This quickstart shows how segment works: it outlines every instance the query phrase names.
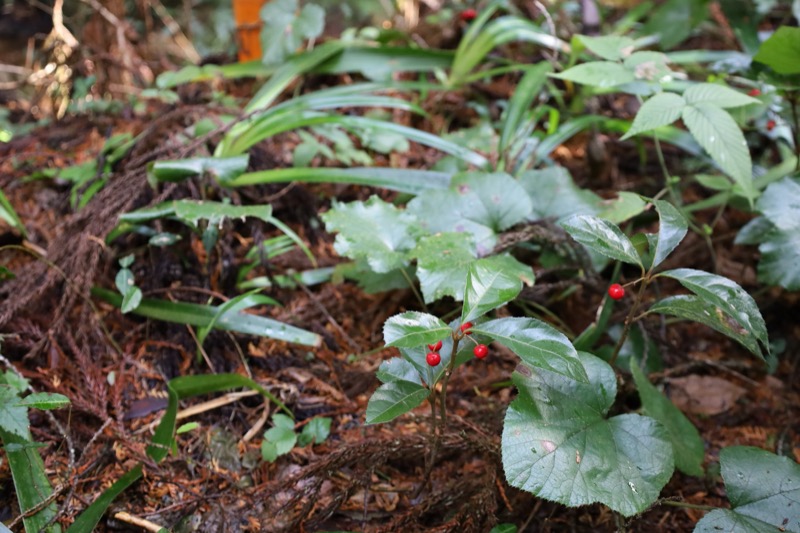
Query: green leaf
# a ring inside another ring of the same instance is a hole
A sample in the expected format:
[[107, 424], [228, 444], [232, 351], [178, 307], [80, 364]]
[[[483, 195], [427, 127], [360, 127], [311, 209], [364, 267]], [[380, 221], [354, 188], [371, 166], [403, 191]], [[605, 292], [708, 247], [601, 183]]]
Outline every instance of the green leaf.
[[429, 393], [428, 389], [419, 384], [406, 381], [399, 380], [381, 385], [375, 392], [369, 400], [366, 413], [366, 424], [372, 424], [385, 423], [414, 409], [427, 399]]
[[16, 391], [7, 385], [0, 385], [0, 428], [25, 440], [32, 440], [29, 430], [28, 412], [26, 407], [20, 405], [20, 399], [17, 395]]
[[547, 75], [552, 69], [550, 63], [543, 61], [537, 64], [527, 68], [515, 89], [513, 94], [509, 101], [502, 124], [498, 148], [501, 154], [506, 152], [519, 134], [523, 132], [522, 128], [525, 124], [529, 109], [534, 100], [538, 98], [539, 94], [547, 80]]
[[511, 376], [520, 393], [507, 410], [502, 437], [502, 460], [507, 480], [512, 486], [531, 492], [538, 497], [574, 507], [599, 502], [626, 516], [632, 516], [645, 510], [657, 499], [661, 490], [670, 478], [674, 469], [672, 449], [664, 429], [654, 419], [632, 414], [621, 415], [608, 419], [604, 418], [616, 397], [616, 379], [613, 371], [607, 363], [587, 353], [579, 352], [579, 358], [591, 383], [581, 383], [541, 368], [531, 369], [524, 364]]
[[470, 235], [465, 233], [438, 233], [431, 236], [421, 237], [411, 254], [417, 261], [417, 274], [425, 302], [430, 303], [446, 296], [451, 296], [457, 301], [463, 301], [465, 283], [469, 266], [476, 260], [476, 252]]
[[383, 325], [383, 334], [386, 346], [410, 348], [434, 343], [448, 336], [451, 332], [451, 328], [437, 317], [429, 314], [414, 311], [410, 311], [390, 317]]
[[691, 33], [693, 29], [707, 18], [707, 0], [667, 0], [656, 8], [650, 15], [647, 22], [641, 30], [640, 35], [644, 36], [657, 34], [661, 49], [668, 50], [683, 42]]
[[675, 405], [652, 385], [642, 371], [637, 361], [631, 359], [630, 369], [637, 387], [645, 414], [660, 422], [664, 427], [673, 446], [676, 467], [688, 475], [701, 477], [704, 472], [702, 465], [704, 457], [704, 443], [697, 429]]
[[761, 103], [758, 99], [749, 96], [739, 92], [724, 85], [709, 83], [699, 83], [690, 87], [683, 93], [683, 97], [688, 104], [693, 105], [704, 103], [714, 105], [721, 108], [732, 108]]
[[135, 285], [135, 281], [133, 273], [129, 268], [122, 268], [115, 277], [115, 285], [120, 294], [124, 295], [130, 291]]
[[[319, 346], [321, 342], [320, 336], [314, 333], [281, 322], [273, 319], [246, 313], [238, 313], [234, 315], [227, 314], [215, 323], [218, 329], [278, 339], [283, 341], [312, 346]], [[144, 298], [140, 304], [133, 312], [138, 315], [154, 319], [202, 327], [207, 326], [212, 323], [219, 311], [218, 307], [181, 302], [173, 302], [166, 300]], [[122, 304], [122, 296], [102, 288], [94, 287], [91, 294], [118, 307]]]
[[787, 177], [779, 181], [770, 184], [759, 198], [756, 205], [758, 209], [777, 229], [785, 231], [800, 229], [800, 179], [794, 179]]
[[330, 210], [321, 216], [329, 232], [337, 232], [334, 248], [340, 255], [357, 260], [366, 260], [372, 270], [379, 273], [385, 273], [408, 265], [408, 253], [416, 244], [416, 238], [420, 231], [415, 217], [382, 200], [375, 195], [366, 202], [353, 202], [346, 204], [335, 202]]
[[768, 39], [762, 43], [757, 53], [753, 58], [754, 61], [762, 63], [766, 65], [779, 74], [789, 75], [800, 73], [800, 28], [786, 26], [782, 26]]
[[615, 224], [593, 216], [583, 215], [576, 215], [560, 223], [563, 228], [578, 242], [594, 252], [613, 259], [636, 265], [642, 266], [641, 260], [631, 241]]
[[758, 248], [761, 255], [758, 266], [758, 279], [763, 283], [774, 285], [779, 285], [789, 290], [800, 290], [800, 233], [797, 229], [784, 231], [776, 230], [768, 233]]
[[157, 161], [148, 166], [148, 176], [160, 182], [179, 182], [195, 176], [209, 175], [219, 182], [224, 184], [240, 175], [246, 171], [249, 163], [249, 156], [245, 154], [231, 157], [205, 157], [177, 160]]
[[201, 350], [206, 338], [217, 323], [226, 320], [235, 319], [238, 313], [246, 309], [262, 305], [280, 305], [277, 301], [260, 293], [261, 289], [257, 288], [232, 298], [218, 307], [216, 313], [208, 325], [198, 328], [197, 334], [198, 354], [199, 359], [201, 355]]
[[688, 223], [684, 217], [673, 205], [668, 202], [660, 200], [654, 200], [653, 203], [658, 211], [660, 224], [658, 234], [658, 239], [653, 258], [652, 267], [656, 266], [663, 262], [680, 243], [685, 236], [688, 230]]
[[[766, 325], [754, 299], [737, 284], [731, 280], [727, 278], [695, 269], [682, 268], [666, 271], [660, 274], [677, 280], [685, 287], [712, 305], [720, 309], [735, 322], [731, 327], [735, 330], [744, 329], [743, 335], [756, 339], [769, 353], [769, 343]], [[755, 350], [755, 354], [761, 356], [760, 350]]]
[[594, 37], [582, 35], [577, 35], [576, 38], [590, 51], [603, 59], [610, 61], [618, 61], [623, 59], [631, 54], [635, 47], [635, 41], [629, 37], [616, 35], [610, 35]]
[[142, 292], [139, 288], [134, 286], [129, 288], [127, 292], [123, 295], [123, 299], [120, 306], [120, 311], [124, 314], [134, 311], [140, 304], [143, 297]]
[[301, 433], [298, 438], [298, 445], [302, 447], [306, 446], [309, 444], [319, 444], [325, 441], [330, 434], [332, 419], [325, 417], [315, 417], [308, 422], [303, 428]]
[[507, 523], [499, 524], [495, 526], [491, 529], [489, 533], [517, 533], [518, 530], [516, 525]]
[[681, 117], [682, 110], [686, 104], [685, 99], [676, 94], [663, 92], [656, 95], [644, 102], [637, 113], [630, 128], [621, 139], [622, 141], [639, 133], [652, 130], [672, 123]]
[[17, 229], [25, 238], [26, 232], [24, 225], [13, 208], [10, 202], [2, 191], [0, 189], [0, 219], [6, 222], [10, 226]]
[[694, 532], [709, 533], [723, 531], [749, 533], [759, 533], [769, 531], [782, 531], [794, 533], [800, 533], [800, 516], [797, 511], [797, 503], [800, 499], [800, 466], [788, 457], [782, 457], [754, 447], [736, 446], [723, 448], [720, 454], [721, 472], [732, 509], [718, 509], [711, 512], [698, 522]]
[[412, 363], [400, 357], [394, 357], [382, 362], [375, 376], [383, 383], [388, 383], [396, 381], [406, 381], [418, 384], [421, 384], [419, 373]]
[[765, 359], [757, 341], [742, 327], [740, 323], [726, 314], [718, 307], [699, 296], [691, 295], [679, 295], [665, 298], [653, 304], [647, 313], [660, 313], [698, 322], [707, 326], [737, 341], [754, 354], [763, 359]]
[[17, 402], [16, 406], [22, 406], [45, 410], [49, 410], [58, 409], [69, 405], [70, 401], [69, 398], [61, 394], [55, 393], [34, 393], [27, 396], [20, 401]]
[[572, 67], [558, 74], [550, 74], [554, 77], [600, 88], [609, 88], [631, 82], [635, 80], [634, 74], [629, 70], [619, 63], [606, 61], [598, 61], [585, 63]]
[[619, 191], [616, 199], [603, 200], [601, 204], [602, 209], [596, 216], [615, 224], [620, 224], [644, 212], [648, 204], [640, 195], [634, 193], [623, 191]]
[[692, 135], [720, 167], [725, 172], [741, 187], [744, 195], [751, 203], [755, 198], [756, 194], [752, 179], [752, 163], [750, 153], [742, 131], [731, 116], [725, 111], [716, 105], [707, 103], [699, 103], [685, 106], [682, 112], [683, 120]]
[[532, 205], [531, 220], [539, 220], [551, 217], [560, 218], [578, 214], [595, 214], [599, 209], [602, 199], [590, 190], [582, 189], [575, 184], [568, 170], [559, 166], [553, 166], [538, 170], [529, 170], [522, 173], [519, 177], [519, 181], [531, 199]]
[[552, 372], [566, 376], [576, 381], [588, 383], [589, 379], [575, 349], [566, 336], [551, 326], [537, 319], [531, 318], [501, 318], [482, 323], [473, 327], [472, 332], [485, 335], [505, 346], [518, 355], [523, 362], [532, 368], [542, 368]]
[[103, 516], [113, 500], [139, 479], [142, 475], [143, 469], [142, 463], [139, 463], [131, 470], [122, 476], [99, 496], [93, 503], [83, 511], [68, 529], [66, 533], [82, 533], [94, 530], [97, 524]]
[[294, 430], [294, 423], [292, 419], [285, 415], [276, 413], [273, 417], [273, 427], [266, 431], [262, 443], [262, 456], [265, 461], [273, 462], [280, 456], [289, 453], [297, 442], [298, 437]]
[[272, 0], [265, 4], [261, 11], [261, 19], [264, 23], [260, 34], [263, 53], [263, 63], [268, 64], [277, 64], [296, 51], [305, 39], [317, 38], [323, 30], [325, 14], [323, 9], [314, 4], [306, 4], [298, 14], [298, 0]]
[[481, 259], [469, 265], [461, 319], [461, 323], [471, 321], [500, 306], [514, 299], [522, 289], [523, 284], [530, 286], [534, 284], [534, 274], [531, 267], [523, 264], [511, 256], [507, 255], [500, 255]]

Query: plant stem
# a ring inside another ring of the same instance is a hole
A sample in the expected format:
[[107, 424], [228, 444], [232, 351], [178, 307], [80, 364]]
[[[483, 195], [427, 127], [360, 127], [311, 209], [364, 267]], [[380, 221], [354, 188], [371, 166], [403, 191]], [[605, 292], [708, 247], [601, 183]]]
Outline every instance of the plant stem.
[[636, 314], [643, 300], [644, 294], [650, 280], [649, 273], [642, 277], [639, 290], [629, 311], [626, 317], [621, 335], [616, 344], [612, 355], [608, 363], [613, 366], [618, 358], [621, 349], [629, 334], [631, 325], [635, 322]]
[[445, 402], [447, 386], [451, 375], [455, 367], [456, 360], [456, 356], [458, 349], [459, 342], [464, 335], [460, 330], [459, 332], [453, 334], [453, 345], [449, 362], [442, 381], [440, 404], [441, 431], [446, 430], [446, 402]]
[[662, 500], [660, 503], [671, 506], [685, 508], [710, 511], [716, 509], [716, 507], [703, 505], [693, 504], [685, 502], [669, 500]]

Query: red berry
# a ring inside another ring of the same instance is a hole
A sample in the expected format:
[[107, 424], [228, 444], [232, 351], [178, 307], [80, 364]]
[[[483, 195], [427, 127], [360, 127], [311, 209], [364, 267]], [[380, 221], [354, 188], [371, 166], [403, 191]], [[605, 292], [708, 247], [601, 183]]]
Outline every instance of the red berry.
[[441, 340], [440, 341], [436, 341], [438, 342], [434, 344], [428, 344], [427, 346], [431, 352], [437, 352], [441, 349], [443, 344]]
[[768, 131], [772, 131], [776, 126], [776, 121], [771, 119], [769, 120], [768, 120], [766, 124], [766, 128]]
[[625, 289], [620, 284], [616, 283], [611, 285], [608, 289], [608, 296], [614, 300], [619, 300], [623, 298], [625, 294]]
[[465, 22], [469, 22], [473, 20], [477, 17], [477, 12], [475, 9], [469, 8], [467, 9], [466, 9], [460, 13], [460, 19]]
[[759, 89], [755, 88], [748, 92], [748, 95], [752, 97], [757, 97], [761, 95], [761, 91]]
[[472, 332], [468, 331], [474, 326], [471, 322], [464, 322], [460, 327], [461, 332], [466, 333], [464, 334], [469, 334]]
[[483, 344], [478, 344], [473, 350], [473, 352], [476, 358], [481, 359], [485, 358], [488, 354], [488, 348], [487, 346]]
[[437, 366], [440, 362], [441, 360], [441, 356], [436, 352], [431, 352], [426, 355], [426, 361], [429, 366], [433, 367]]

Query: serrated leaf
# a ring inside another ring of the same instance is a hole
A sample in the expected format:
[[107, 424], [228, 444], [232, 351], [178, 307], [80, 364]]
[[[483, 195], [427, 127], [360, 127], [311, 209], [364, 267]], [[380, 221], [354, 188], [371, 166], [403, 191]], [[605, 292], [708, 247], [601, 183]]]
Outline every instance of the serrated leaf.
[[656, 266], [663, 262], [676, 247], [678, 246], [685, 236], [688, 230], [688, 223], [682, 214], [671, 203], [661, 200], [654, 200], [653, 202], [659, 214], [659, 226], [658, 237], [653, 258], [652, 267]]
[[658, 497], [661, 490], [671, 476], [674, 467], [671, 446], [662, 427], [652, 418], [629, 414], [606, 419], [606, 415], [616, 396], [616, 379], [610, 365], [591, 355], [580, 351], [579, 358], [591, 383], [581, 383], [547, 370], [520, 365], [512, 378], [520, 393], [507, 410], [502, 437], [502, 457], [506, 478], [512, 486], [531, 492], [538, 497], [572, 506], [577, 506], [600, 502], [625, 516], [632, 516], [648, 508]]
[[26, 407], [19, 405], [20, 399], [12, 388], [6, 385], [0, 385], [0, 426], [6, 431], [26, 440], [31, 440], [31, 436], [29, 430], [28, 412]]
[[412, 348], [434, 343], [448, 336], [452, 332], [451, 328], [437, 317], [426, 313], [411, 311], [392, 316], [384, 323], [383, 330], [384, 339], [386, 346], [391, 346], [407, 348]]
[[420, 376], [417, 370], [411, 362], [399, 357], [395, 357], [382, 362], [375, 376], [383, 383], [388, 383], [396, 381], [406, 381], [418, 384], [421, 384]]
[[794, 533], [800, 533], [800, 515], [797, 510], [797, 504], [800, 499], [800, 466], [788, 457], [781, 457], [758, 448], [742, 446], [726, 447], [720, 453], [721, 473], [725, 483], [727, 494], [733, 508], [729, 510], [719, 509], [711, 512], [699, 521], [694, 531], [706, 533], [722, 531], [756, 533], [768, 531], [782, 531]]
[[34, 393], [29, 395], [17, 402], [16, 406], [22, 406], [45, 410], [50, 410], [62, 408], [70, 404], [69, 398], [61, 394], [55, 393]]
[[800, 231], [796, 230], [781, 231], [777, 230], [769, 233], [759, 247], [761, 255], [758, 266], [758, 278], [760, 282], [772, 285], [778, 285], [790, 290], [800, 290]]
[[262, 442], [262, 455], [264, 459], [269, 462], [273, 462], [277, 457], [289, 453], [295, 445], [297, 441], [297, 435], [294, 430], [294, 421], [286, 415], [280, 414], [273, 415], [274, 426], [264, 433], [264, 439]]
[[618, 61], [630, 55], [634, 51], [635, 41], [629, 37], [616, 35], [609, 35], [596, 37], [581, 35], [575, 36], [589, 51], [602, 58], [609, 61]]
[[334, 247], [339, 254], [355, 260], [365, 260], [373, 271], [380, 273], [387, 273], [408, 264], [407, 252], [416, 245], [416, 237], [419, 233], [418, 224], [414, 216], [401, 210], [373, 195], [367, 202], [354, 202], [347, 204], [334, 202], [333, 208], [321, 216], [329, 232], [338, 232], [335, 239]]
[[532, 204], [531, 220], [539, 220], [551, 217], [560, 218], [578, 214], [596, 214], [602, 199], [590, 190], [581, 188], [576, 185], [567, 169], [557, 166], [542, 169], [525, 171], [519, 177], [519, 181], [530, 197]]
[[754, 354], [763, 359], [763, 355], [756, 339], [743, 328], [740, 323], [733, 319], [718, 307], [698, 296], [692, 295], [678, 295], [665, 298], [653, 304], [647, 313], [661, 313], [701, 323], [737, 341]]
[[683, 121], [695, 139], [721, 168], [741, 187], [745, 197], [752, 202], [756, 195], [752, 179], [752, 163], [750, 153], [742, 131], [731, 116], [725, 111], [716, 105], [707, 103], [699, 103], [685, 106], [682, 112]]
[[660, 422], [666, 430], [673, 447], [676, 467], [686, 474], [699, 477], [703, 475], [704, 444], [697, 429], [675, 405], [652, 385], [642, 371], [637, 361], [631, 359], [630, 369], [637, 387], [644, 412], [649, 416]]
[[747, 105], [761, 103], [758, 99], [749, 96], [726, 86], [717, 84], [707, 83], [700, 83], [690, 87], [683, 93], [683, 97], [688, 104], [696, 104], [705, 103], [714, 105], [721, 108], [733, 108]]
[[472, 332], [485, 335], [505, 346], [518, 355], [523, 362], [533, 368], [542, 368], [568, 377], [577, 381], [588, 383], [589, 379], [578, 357], [577, 352], [567, 337], [551, 326], [539, 320], [532, 318], [500, 318], [483, 323], [473, 327]]
[[[719, 308], [727, 314], [745, 330], [745, 334], [758, 341], [769, 353], [769, 343], [767, 329], [763, 318], [754, 299], [736, 283], [727, 278], [695, 269], [682, 268], [666, 271], [660, 274], [677, 280], [685, 287], [711, 304]], [[753, 352], [760, 356], [761, 351]]]
[[770, 184], [759, 198], [756, 205], [759, 211], [779, 230], [795, 230], [800, 228], [800, 180], [787, 177], [779, 181]]
[[305, 446], [309, 444], [319, 444], [325, 441], [330, 434], [332, 419], [325, 417], [315, 417], [308, 422], [303, 428], [298, 438], [298, 446]]
[[562, 227], [578, 242], [598, 254], [627, 263], [642, 266], [640, 258], [629, 238], [614, 224], [594, 216], [584, 215], [578, 215], [561, 222]]
[[472, 242], [471, 235], [464, 233], [439, 233], [435, 235], [422, 237], [410, 255], [417, 259], [417, 274], [425, 302], [430, 303], [446, 296], [451, 296], [457, 301], [463, 300], [465, 283], [469, 266], [476, 260], [476, 251]]
[[577, 65], [557, 74], [550, 74], [554, 77], [600, 88], [608, 88], [613, 87], [634, 81], [635, 79], [633, 72], [629, 70], [619, 63], [607, 61], [598, 61], [596, 62], [590, 62]]
[[779, 74], [787, 75], [800, 73], [800, 39], [800, 28], [787, 26], [780, 26], [774, 34], [762, 44], [752, 60], [765, 64]]
[[673, 93], [659, 93], [643, 103], [636, 115], [630, 129], [625, 134], [620, 140], [624, 140], [633, 136], [639, 133], [655, 129], [672, 123], [681, 117], [682, 110], [686, 103], [682, 97]]
[[419, 384], [406, 381], [394, 381], [383, 385], [378, 388], [369, 400], [366, 413], [366, 424], [373, 424], [384, 423], [410, 411], [420, 405], [429, 396], [429, 390]]
[[469, 267], [464, 295], [464, 303], [462, 311], [461, 322], [471, 321], [500, 306], [514, 299], [522, 289], [523, 285], [534, 285], [534, 275], [531, 267], [523, 264], [511, 256], [501, 255], [481, 259], [472, 263]]

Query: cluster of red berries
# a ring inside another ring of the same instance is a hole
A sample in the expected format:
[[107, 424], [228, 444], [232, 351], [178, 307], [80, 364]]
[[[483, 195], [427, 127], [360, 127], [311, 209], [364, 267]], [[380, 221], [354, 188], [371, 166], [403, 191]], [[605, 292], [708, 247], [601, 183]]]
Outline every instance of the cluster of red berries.
[[[434, 367], [440, 364], [441, 358], [439, 351], [442, 347], [442, 342], [441, 340], [436, 343], [427, 345], [429, 351], [426, 356], [426, 361], [429, 366]], [[481, 359], [485, 358], [488, 354], [488, 347], [484, 344], [477, 344], [473, 350], [473, 352], [476, 358]], [[473, 324], [470, 322], [466, 322], [460, 326], [460, 331], [465, 335], [470, 335]]]

